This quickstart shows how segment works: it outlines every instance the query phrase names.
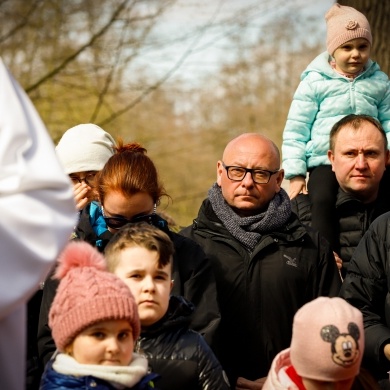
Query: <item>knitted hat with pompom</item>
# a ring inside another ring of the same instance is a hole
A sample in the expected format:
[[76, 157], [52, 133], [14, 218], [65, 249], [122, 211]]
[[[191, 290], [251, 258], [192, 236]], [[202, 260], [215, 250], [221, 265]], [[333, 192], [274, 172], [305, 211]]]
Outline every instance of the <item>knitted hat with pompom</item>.
[[102, 321], [113, 320], [126, 320], [130, 323], [134, 341], [138, 338], [140, 331], [140, 324], [138, 314], [138, 309], [133, 296], [126, 284], [115, 275], [107, 272], [105, 259], [96, 249], [86, 242], [74, 241], [68, 244], [58, 259], [58, 265], [54, 277], [61, 280], [49, 313], [49, 325], [52, 330], [52, 336], [59, 351], [63, 352], [66, 348], [80, 332], [92, 325]]

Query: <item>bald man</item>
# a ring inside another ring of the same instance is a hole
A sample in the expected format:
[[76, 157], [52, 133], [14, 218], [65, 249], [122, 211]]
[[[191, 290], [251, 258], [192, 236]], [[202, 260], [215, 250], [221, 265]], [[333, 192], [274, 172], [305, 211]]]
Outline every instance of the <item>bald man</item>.
[[319, 296], [337, 296], [341, 282], [329, 244], [310, 228], [303, 226], [292, 212], [289, 197], [281, 186], [284, 174], [280, 166], [280, 154], [276, 145], [267, 137], [254, 133], [245, 133], [230, 141], [225, 148], [222, 159], [217, 162], [217, 181], [209, 191], [192, 226], [185, 228], [181, 233], [193, 239], [201, 245], [210, 259], [216, 276], [218, 296], [221, 312], [221, 321], [218, 344], [212, 346], [228, 375], [232, 389], [261, 389], [265, 377], [276, 354], [290, 345], [293, 316], [302, 305]]

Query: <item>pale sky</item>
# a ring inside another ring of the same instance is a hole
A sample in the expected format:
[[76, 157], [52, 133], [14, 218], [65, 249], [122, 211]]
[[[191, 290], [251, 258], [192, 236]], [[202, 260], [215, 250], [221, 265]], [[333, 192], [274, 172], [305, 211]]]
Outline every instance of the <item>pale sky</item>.
[[[304, 0], [178, 0], [174, 7], [166, 14], [155, 33], [162, 41], [161, 50], [152, 50], [143, 56], [141, 66], [155, 66], [155, 73], [161, 77], [179, 62], [182, 57], [186, 52], [190, 53], [174, 74], [174, 78], [180, 77], [194, 84], [203, 74], [215, 71], [223, 60], [228, 60], [233, 50], [228, 44], [230, 35], [245, 32], [250, 40], [250, 34], [254, 32], [258, 35], [263, 25], [285, 13], [295, 13], [300, 12], [318, 19], [319, 29], [326, 31], [324, 15], [334, 2], [333, 0], [318, 0], [314, 2], [308, 2]], [[249, 28], [243, 29], [236, 23], [227, 24], [220, 26], [222, 20], [236, 20], [240, 19], [244, 21], [250, 21]], [[244, 9], [249, 9], [248, 13], [240, 13]], [[207, 25], [203, 32], [198, 30]]]

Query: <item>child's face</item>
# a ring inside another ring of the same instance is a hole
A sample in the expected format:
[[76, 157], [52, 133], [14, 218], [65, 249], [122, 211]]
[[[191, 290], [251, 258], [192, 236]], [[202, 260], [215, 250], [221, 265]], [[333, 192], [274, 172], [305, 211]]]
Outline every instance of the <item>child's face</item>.
[[73, 356], [75, 360], [81, 364], [125, 366], [129, 365], [132, 359], [134, 344], [131, 325], [125, 320], [109, 320], [100, 322], [87, 328], [78, 335], [70, 346], [65, 350], [69, 355]]
[[366, 39], [362, 38], [358, 38], [349, 41], [337, 48], [333, 55], [336, 65], [336, 70], [342, 73], [349, 74], [355, 74], [359, 72], [363, 69], [370, 57], [371, 48], [370, 43]]
[[168, 264], [162, 268], [158, 268], [158, 261], [159, 257], [158, 253], [139, 246], [134, 246], [125, 249], [121, 252], [118, 264], [114, 272], [119, 277], [128, 285], [137, 303], [141, 326], [147, 327], [155, 323], [163, 317], [168, 308], [170, 294], [173, 283], [171, 279], [171, 264]]

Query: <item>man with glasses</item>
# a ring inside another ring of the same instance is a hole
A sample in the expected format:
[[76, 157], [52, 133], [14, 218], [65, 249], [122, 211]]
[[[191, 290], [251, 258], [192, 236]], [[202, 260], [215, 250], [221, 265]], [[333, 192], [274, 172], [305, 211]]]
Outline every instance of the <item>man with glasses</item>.
[[229, 142], [224, 151], [222, 159], [217, 164], [217, 181], [211, 188], [192, 226], [186, 228], [181, 233], [193, 239], [203, 247], [213, 266], [217, 284], [218, 300], [221, 312], [218, 344], [213, 347], [226, 372], [233, 387], [237, 389], [261, 389], [265, 377], [276, 354], [290, 345], [293, 315], [302, 305], [321, 295], [334, 296], [338, 294], [341, 282], [329, 245], [317, 233], [302, 225], [291, 211], [291, 204], [288, 195], [281, 187], [284, 173], [280, 166], [280, 156], [278, 148], [270, 139], [255, 133], [245, 133]]

